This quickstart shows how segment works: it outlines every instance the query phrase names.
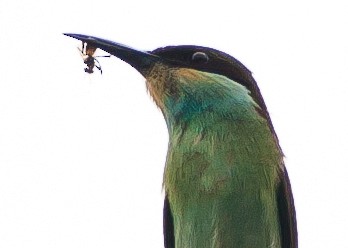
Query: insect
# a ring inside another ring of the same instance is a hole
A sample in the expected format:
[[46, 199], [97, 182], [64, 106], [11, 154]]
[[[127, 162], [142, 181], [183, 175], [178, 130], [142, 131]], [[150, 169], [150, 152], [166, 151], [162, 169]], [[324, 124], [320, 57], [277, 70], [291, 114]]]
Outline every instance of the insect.
[[93, 70], [95, 66], [101, 73], [102, 75], [102, 69], [100, 63], [96, 58], [97, 57], [111, 57], [111, 55], [97, 56], [93, 56], [97, 48], [90, 44], [82, 41], [82, 49], [78, 48], [80, 52], [84, 62], [87, 66], [87, 68], [84, 68], [85, 72], [90, 74], [93, 73]]

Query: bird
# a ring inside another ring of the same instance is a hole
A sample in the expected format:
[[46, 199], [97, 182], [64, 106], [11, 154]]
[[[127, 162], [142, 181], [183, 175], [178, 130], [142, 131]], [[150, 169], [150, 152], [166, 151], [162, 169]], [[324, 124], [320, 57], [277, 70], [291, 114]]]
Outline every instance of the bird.
[[296, 214], [291, 186], [284, 162], [284, 155], [260, 90], [251, 72], [238, 60], [228, 54], [212, 48], [193, 45], [185, 45], [161, 47], [152, 51], [142, 51], [108, 40], [88, 35], [65, 33], [64, 35], [80, 40], [101, 49], [131, 65], [146, 79], [147, 90], [162, 113], [168, 129], [169, 141], [163, 180], [164, 189], [163, 226], [164, 248], [298, 248], [298, 240]]

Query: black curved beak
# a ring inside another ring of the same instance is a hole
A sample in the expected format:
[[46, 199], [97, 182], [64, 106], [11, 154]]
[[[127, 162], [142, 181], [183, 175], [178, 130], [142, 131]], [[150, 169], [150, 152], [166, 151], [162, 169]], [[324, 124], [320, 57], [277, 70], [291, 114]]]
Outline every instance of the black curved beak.
[[85, 35], [80, 34], [64, 33], [64, 35], [80, 40], [105, 51], [115, 56], [129, 64], [141, 73], [145, 78], [153, 65], [161, 60], [159, 57], [148, 52], [142, 51], [137, 50], [119, 43], [96, 37]]

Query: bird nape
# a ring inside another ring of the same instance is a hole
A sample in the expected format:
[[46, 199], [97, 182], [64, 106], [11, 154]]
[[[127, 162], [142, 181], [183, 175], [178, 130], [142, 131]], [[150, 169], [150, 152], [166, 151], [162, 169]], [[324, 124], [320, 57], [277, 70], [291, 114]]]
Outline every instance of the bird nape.
[[146, 85], [150, 94], [162, 112], [168, 128], [169, 142], [164, 177], [165, 196], [164, 209], [164, 242], [166, 248], [228, 248], [298, 248], [296, 217], [291, 187], [283, 159], [283, 155], [266, 106], [259, 89], [249, 70], [241, 63], [230, 55], [211, 48], [196, 46], [172, 46], [161, 48], [148, 52], [139, 51], [115, 42], [91, 36], [76, 34], [64, 34], [101, 49], [119, 58], [137, 69], [146, 79]]

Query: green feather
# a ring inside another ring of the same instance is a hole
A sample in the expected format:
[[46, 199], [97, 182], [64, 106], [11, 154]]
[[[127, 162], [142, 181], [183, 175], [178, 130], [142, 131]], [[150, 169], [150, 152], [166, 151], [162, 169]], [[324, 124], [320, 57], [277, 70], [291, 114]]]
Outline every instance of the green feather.
[[166, 82], [176, 86], [174, 93], [164, 95], [163, 102], [163, 110], [169, 129], [169, 147], [164, 178], [164, 186], [168, 195], [174, 221], [174, 232], [176, 248], [209, 247], [280, 247], [280, 230], [277, 214], [277, 207], [275, 191], [278, 175], [278, 170], [282, 162], [282, 156], [265, 119], [259, 115], [256, 104], [245, 87], [223, 76], [190, 69], [173, 69], [166, 78]]

